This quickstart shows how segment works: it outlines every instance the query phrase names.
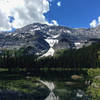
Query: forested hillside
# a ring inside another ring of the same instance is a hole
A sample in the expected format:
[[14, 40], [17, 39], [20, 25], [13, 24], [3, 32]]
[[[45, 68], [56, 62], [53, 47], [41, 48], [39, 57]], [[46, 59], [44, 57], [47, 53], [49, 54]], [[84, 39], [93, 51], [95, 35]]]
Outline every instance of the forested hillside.
[[84, 47], [80, 49], [76, 50], [77, 49], [73, 49], [63, 50], [57, 51], [54, 57], [47, 57], [43, 59], [41, 59], [40, 64], [40, 66], [42, 62], [42, 66], [40, 67], [45, 66], [50, 68], [53, 67], [59, 68], [57, 67], [68, 68], [95, 68], [100, 66], [100, 43], [95, 43], [97, 44], [92, 44], [92, 45], [88, 47]]
[[50, 57], [44, 57], [40, 58], [37, 56], [32, 54], [34, 53], [30, 52], [32, 51], [33, 47], [29, 47], [25, 48], [24, 47], [18, 50], [2, 50], [0, 54], [0, 67], [4, 68], [8, 68], [10, 72], [11, 71], [17, 69], [26, 69], [26, 71], [39, 70], [41, 68], [77, 68], [75, 69], [80, 68], [93, 68], [100, 67], [100, 43], [95, 43], [88, 47], [84, 47], [80, 49], [66, 49], [68, 50], [64, 49], [59, 51], [57, 51], [53, 57], [49, 56]]

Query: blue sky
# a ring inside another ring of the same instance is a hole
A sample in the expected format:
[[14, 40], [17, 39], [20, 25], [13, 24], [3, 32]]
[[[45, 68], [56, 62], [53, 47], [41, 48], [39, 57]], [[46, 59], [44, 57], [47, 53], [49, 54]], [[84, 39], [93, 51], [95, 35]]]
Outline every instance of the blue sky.
[[0, 0], [0, 31], [4, 31], [13, 29], [21, 28], [27, 25], [35, 23], [39, 23], [51, 25], [63, 25], [68, 27], [77, 28], [84, 28], [95, 27], [99, 25], [100, 25], [100, 0]]
[[[83, 27], [87, 28], [90, 27], [89, 23], [90, 25], [91, 21], [95, 19], [96, 21], [100, 15], [100, 0], [54, 0], [51, 5], [50, 10], [46, 15], [45, 13], [47, 20], [51, 21], [49, 20], [55, 19], [60, 25], [64, 25], [70, 27], [76, 28]], [[60, 1], [61, 1], [61, 6], [59, 7], [57, 6], [57, 2]]]
[[14, 23], [12, 22], [16, 19], [12, 16], [8, 16], [10, 24], [11, 23]]

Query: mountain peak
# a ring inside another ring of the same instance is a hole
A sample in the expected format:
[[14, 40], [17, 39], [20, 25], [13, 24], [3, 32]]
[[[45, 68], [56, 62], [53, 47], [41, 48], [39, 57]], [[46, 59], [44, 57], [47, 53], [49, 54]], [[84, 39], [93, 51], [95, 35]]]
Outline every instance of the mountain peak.
[[[100, 24], [98, 27], [89, 29], [80, 28], [76, 29], [70, 28], [63, 26], [51, 26], [44, 24], [38, 23], [34, 23], [29, 25], [28, 25], [22, 28], [18, 29], [14, 32], [10, 33], [6, 33], [0, 34], [0, 48], [10, 49], [14, 49], [14, 48], [18, 49], [22, 47], [29, 46], [34, 47], [35, 53], [37, 54], [52, 55], [57, 51], [55, 50], [63, 49], [76, 48], [80, 48], [86, 45], [91, 44], [89, 40], [92, 39], [94, 43], [94, 40], [100, 39]], [[76, 45], [77, 44], [79, 45]]]

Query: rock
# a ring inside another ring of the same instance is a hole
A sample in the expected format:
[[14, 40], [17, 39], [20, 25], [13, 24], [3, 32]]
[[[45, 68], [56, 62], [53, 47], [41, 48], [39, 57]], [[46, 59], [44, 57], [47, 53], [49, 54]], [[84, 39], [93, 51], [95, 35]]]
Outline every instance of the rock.
[[74, 80], [77, 80], [83, 78], [81, 76], [77, 75], [73, 75], [70, 77]]
[[31, 79], [31, 77], [29, 76], [24, 77], [27, 79]]
[[91, 85], [91, 81], [90, 80], [86, 80], [85, 83], [85, 85]]
[[95, 76], [94, 78], [98, 80], [100, 80], [100, 76]]
[[100, 89], [100, 85], [99, 85], [95, 83], [90, 84], [94, 87], [92, 88]]
[[80, 85], [80, 83], [76, 82], [65, 82], [66, 85]]
[[[88, 99], [84, 91], [81, 90], [81, 89], [79, 89], [76, 91], [76, 96], [77, 98], [84, 98], [84, 100], [88, 100]], [[83, 99], [82, 100], [83, 100]]]

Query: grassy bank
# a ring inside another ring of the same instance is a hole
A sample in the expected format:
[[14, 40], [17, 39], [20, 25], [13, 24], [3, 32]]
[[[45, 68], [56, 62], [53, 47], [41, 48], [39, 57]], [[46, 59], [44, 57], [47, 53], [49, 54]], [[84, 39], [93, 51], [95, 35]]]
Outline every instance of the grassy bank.
[[92, 98], [90, 99], [92, 100], [100, 100], [100, 68], [92, 69], [93, 68], [89, 69], [88, 70], [88, 75], [90, 78], [92, 82], [92, 83], [89, 87], [88, 85], [87, 92]]

